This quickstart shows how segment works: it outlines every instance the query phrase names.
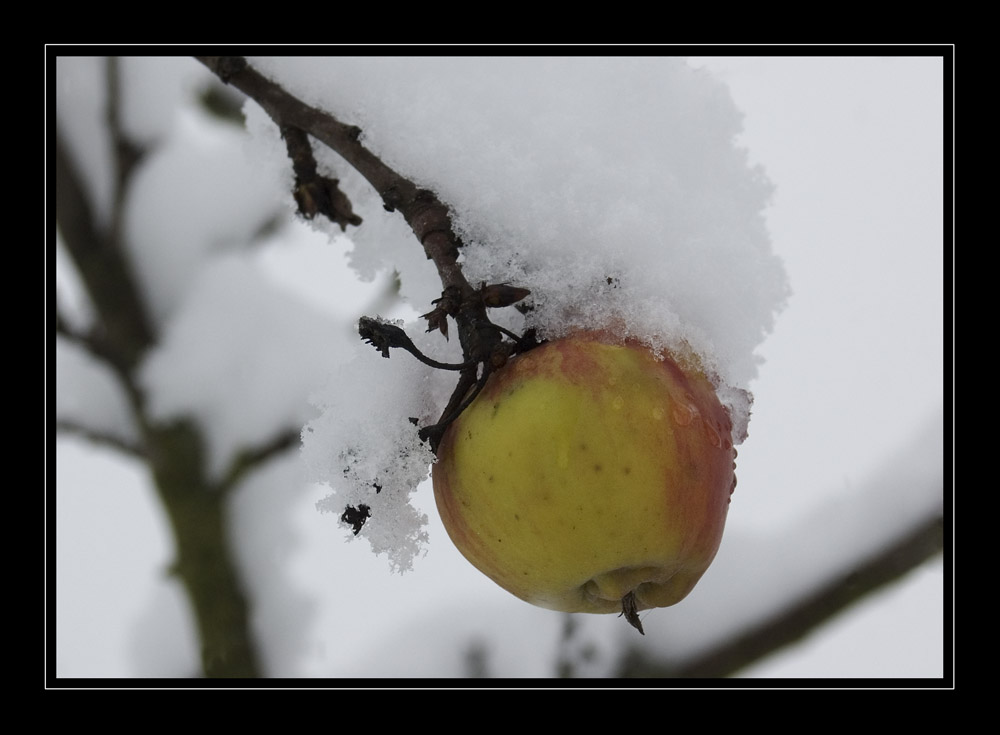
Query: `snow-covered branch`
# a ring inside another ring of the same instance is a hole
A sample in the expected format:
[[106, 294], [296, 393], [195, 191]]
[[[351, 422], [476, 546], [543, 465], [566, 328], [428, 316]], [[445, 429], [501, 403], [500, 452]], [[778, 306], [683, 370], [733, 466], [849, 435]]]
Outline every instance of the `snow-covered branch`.
[[[361, 143], [362, 129], [339, 120], [331, 114], [307, 104], [250, 66], [243, 57], [224, 57], [202, 56], [197, 58], [225, 82], [235, 87], [257, 102], [279, 126], [285, 132], [295, 129], [308, 134], [333, 150], [366, 179], [379, 194], [387, 211], [399, 210], [438, 269], [444, 289], [452, 285], [466, 290], [469, 286], [456, 260], [461, 241], [454, 233], [448, 208], [433, 192], [422, 188], [390, 167]], [[301, 158], [297, 153], [292, 159], [298, 162]]]
[[[251, 67], [243, 57], [196, 57], [226, 83], [232, 85], [257, 102], [279, 126], [296, 174], [295, 197], [301, 213], [310, 218], [320, 210], [343, 228], [349, 223], [357, 225], [362, 221], [353, 214], [350, 203], [332, 179], [319, 177], [306, 133], [320, 141], [343, 158], [375, 188], [388, 212], [399, 211], [436, 267], [442, 284], [442, 297], [434, 302], [436, 307], [426, 315], [431, 329], [437, 329], [447, 336], [446, 318], [451, 317], [456, 321], [465, 363], [451, 399], [437, 422], [421, 428], [421, 438], [429, 441], [435, 451], [445, 429], [481, 390], [493, 366], [502, 364], [512, 354], [532, 348], [536, 343], [532, 332], [522, 337], [492, 323], [486, 308], [511, 305], [528, 294], [527, 290], [500, 284], [475, 288], [467, 280], [457, 259], [462, 243], [453, 228], [449, 206], [434, 193], [397, 172], [361, 143], [362, 128], [343, 122], [330, 113], [309, 105]], [[392, 344], [387, 331], [399, 328], [371, 319], [362, 322], [362, 337], [376, 345], [388, 357], [388, 346], [402, 346], [423, 361], [428, 361], [411, 343]]]

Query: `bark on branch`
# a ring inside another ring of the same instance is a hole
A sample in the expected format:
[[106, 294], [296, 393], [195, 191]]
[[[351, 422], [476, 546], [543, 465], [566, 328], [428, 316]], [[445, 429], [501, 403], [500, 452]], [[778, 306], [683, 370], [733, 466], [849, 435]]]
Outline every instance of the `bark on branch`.
[[341, 121], [331, 114], [308, 105], [251, 67], [243, 57], [200, 56], [195, 57], [220, 78], [257, 102], [278, 125], [294, 127], [308, 134], [333, 150], [364, 177], [378, 193], [388, 211], [399, 210], [437, 268], [444, 288], [452, 286], [465, 290], [472, 290], [457, 262], [458, 250], [461, 243], [452, 230], [449, 209], [431, 191], [423, 189], [391, 168], [361, 143], [361, 128]]
[[102, 226], [92, 207], [92, 200], [63, 137], [57, 131], [54, 152], [56, 221], [64, 242], [95, 310], [94, 324], [86, 333], [73, 329], [59, 313], [55, 314], [55, 332], [80, 345], [111, 368], [128, 400], [141, 438], [135, 445], [67, 418], [59, 422], [56, 429], [81, 435], [146, 461], [175, 538], [177, 559], [173, 569], [189, 595], [199, 635], [204, 676], [254, 678], [260, 673], [255, 644], [250, 634], [248, 605], [233, 560], [227, 521], [229, 490], [251, 470], [292, 445], [298, 434], [282, 432], [267, 446], [246, 449], [236, 459], [221, 482], [213, 482], [204, 470], [204, 439], [191, 420], [162, 425], [147, 413], [144, 397], [136, 377], [136, 368], [158, 337], [129, 257], [122, 226], [128, 190], [144, 151], [130, 140], [121, 124], [121, 94], [117, 59], [108, 59], [106, 71], [108, 105], [105, 110], [106, 132], [110, 139], [114, 177], [111, 209]]
[[[448, 207], [431, 191], [416, 184], [387, 165], [361, 142], [361, 128], [338, 120], [333, 114], [308, 105], [256, 70], [242, 57], [216, 56], [195, 57], [226, 83], [238, 89], [259, 104], [278, 126], [284, 136], [299, 180], [295, 194], [301, 210], [310, 211], [316, 186], [303, 186], [303, 181], [312, 182], [314, 170], [308, 145], [302, 138], [307, 134], [329, 147], [363, 176], [379, 194], [387, 211], [399, 211], [436, 267], [442, 286], [441, 304], [426, 316], [430, 325], [447, 335], [446, 317], [455, 319], [465, 364], [452, 397], [437, 424], [421, 428], [421, 435], [435, 451], [445, 428], [471, 400], [484, 383], [491, 370], [513, 353], [531, 348], [535, 344], [533, 335], [511, 335], [492, 323], [487, 312], [499, 286], [473, 287], [464, 276], [458, 258], [461, 242], [454, 232]], [[363, 327], [365, 339], [381, 345], [391, 342], [390, 336], [379, 333], [379, 324], [370, 319]], [[514, 301], [528, 294], [525, 289], [511, 289], [522, 293]]]

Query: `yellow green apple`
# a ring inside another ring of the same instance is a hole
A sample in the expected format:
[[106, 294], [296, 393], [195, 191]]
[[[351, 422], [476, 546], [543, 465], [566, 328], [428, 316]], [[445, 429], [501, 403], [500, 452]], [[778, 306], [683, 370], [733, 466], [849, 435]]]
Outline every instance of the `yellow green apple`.
[[695, 356], [657, 356], [638, 342], [618, 340], [606, 332], [592, 331], [549, 342], [516, 357], [491, 376], [481, 392], [444, 433], [432, 473], [436, 504], [452, 542], [473, 565], [515, 596], [541, 607], [568, 612], [613, 613], [631, 605], [635, 611], [672, 605], [686, 597], [709, 566], [719, 547], [735, 478], [731, 420]]

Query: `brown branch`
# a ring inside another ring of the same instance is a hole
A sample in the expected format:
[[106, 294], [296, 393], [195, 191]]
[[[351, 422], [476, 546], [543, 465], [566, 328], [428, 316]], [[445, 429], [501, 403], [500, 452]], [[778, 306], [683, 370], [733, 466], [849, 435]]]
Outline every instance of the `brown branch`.
[[631, 649], [621, 663], [617, 676], [651, 678], [714, 678], [730, 676], [763, 657], [796, 642], [852, 605], [863, 597], [900, 577], [941, 552], [943, 548], [943, 518], [938, 515], [919, 524], [883, 550], [862, 563], [832, 579], [815, 591], [803, 597], [771, 618], [740, 633], [692, 659], [674, 664], [658, 660], [637, 648]]
[[306, 104], [252, 68], [243, 57], [200, 56], [195, 57], [222, 80], [238, 89], [258, 103], [279, 126], [293, 126], [319, 140], [339, 155], [365, 178], [379, 194], [387, 211], [400, 211], [438, 270], [444, 288], [455, 286], [465, 291], [472, 291], [457, 262], [458, 250], [461, 244], [452, 228], [448, 208], [429, 190], [423, 189], [391, 168], [360, 142], [361, 128], [343, 123], [331, 114]]
[[106, 79], [107, 97], [105, 111], [105, 116], [113, 153], [114, 171], [112, 201], [112, 209], [108, 239], [115, 244], [123, 242], [122, 230], [125, 212], [125, 196], [131, 177], [144, 155], [146, 150], [131, 139], [124, 130], [122, 107], [121, 63], [119, 58], [113, 56], [106, 59]]
[[242, 479], [255, 469], [292, 448], [300, 445], [300, 432], [295, 430], [288, 430], [278, 434], [270, 441], [258, 447], [245, 449], [239, 452], [230, 464], [229, 468], [224, 477], [217, 485], [217, 491], [224, 494], [234, 489]]
[[129, 376], [145, 351], [154, 342], [154, 335], [145, 304], [136, 285], [130, 264], [118, 240], [98, 228], [83, 184], [61, 135], [57, 131], [55, 153], [56, 218], [60, 232], [96, 311], [100, 342], [105, 346], [107, 359], [119, 373]]
[[311, 220], [319, 213], [340, 226], [342, 232], [346, 231], [347, 225], [360, 226], [363, 219], [354, 213], [350, 200], [339, 187], [339, 180], [320, 175], [310, 142], [306, 133], [292, 125], [281, 125], [281, 131], [296, 176], [294, 195], [300, 215]]
[[[118, 61], [110, 60], [107, 69], [108, 103], [105, 119], [112, 145], [114, 184], [112, 208], [108, 227], [99, 227], [83, 182], [61, 135], [56, 131], [55, 160], [56, 222], [95, 310], [94, 327], [84, 333], [74, 330], [57, 312], [55, 322], [57, 333], [82, 345], [107, 362], [120, 379], [142, 437], [139, 447], [65, 420], [59, 426], [60, 430], [78, 433], [145, 459], [153, 476], [155, 488], [170, 521], [176, 545], [177, 561], [173, 569], [188, 592], [199, 634], [204, 675], [215, 677], [255, 677], [260, 673], [254, 642], [250, 633], [248, 606], [232, 555], [228, 534], [228, 496], [207, 478], [204, 467], [204, 440], [192, 422], [184, 421], [166, 425], [157, 424], [146, 414], [144, 397], [134, 377], [139, 363], [157, 336], [131, 265], [121, 226], [128, 188], [142, 151], [127, 138], [121, 126]], [[234, 483], [248, 470], [278, 450], [274, 447], [264, 447], [241, 456], [231, 469], [229, 481]]]
[[68, 342], [75, 344], [102, 360], [107, 358], [98, 342], [90, 331], [86, 332], [76, 329], [64, 315], [61, 310], [57, 307], [55, 314], [55, 330], [56, 334], [64, 339]]
[[386, 210], [401, 213], [437, 270], [442, 286], [442, 299], [450, 302], [447, 309], [439, 308], [427, 315], [432, 327], [448, 333], [442, 322], [445, 314], [455, 320], [465, 363], [483, 366], [481, 375], [475, 366], [464, 369], [451, 401], [437, 424], [423, 429], [421, 436], [430, 439], [433, 450], [445, 427], [457, 414], [455, 408], [466, 405], [466, 387], [485, 381], [488, 372], [514, 352], [527, 350], [536, 343], [533, 339], [516, 338], [513, 347], [504, 344], [505, 332], [492, 323], [487, 314], [487, 306], [510, 304], [528, 294], [527, 290], [504, 286], [486, 286], [476, 289], [467, 281], [458, 262], [461, 241], [454, 232], [448, 207], [430, 190], [423, 188], [391, 168], [361, 143], [361, 129], [338, 120], [334, 115], [306, 104], [251, 67], [243, 57], [203, 56], [196, 58], [223, 80], [256, 101], [275, 122], [286, 137], [293, 163], [308, 178], [311, 153], [307, 157], [299, 132], [310, 135], [338, 154], [367, 180], [381, 197]]
[[148, 461], [157, 492], [171, 525], [176, 545], [176, 559], [171, 570], [185, 588], [191, 604], [200, 643], [202, 668], [205, 676], [213, 678], [255, 678], [261, 674], [255, 642], [250, 630], [249, 604], [235, 564], [230, 536], [229, 494], [217, 492], [217, 488], [205, 475], [204, 439], [192, 420], [183, 420], [167, 425], [144, 426]]
[[115, 449], [125, 454], [141, 460], [145, 459], [145, 452], [143, 448], [111, 433], [98, 431], [82, 424], [68, 419], [59, 419], [56, 424], [57, 432], [80, 436], [95, 443]]

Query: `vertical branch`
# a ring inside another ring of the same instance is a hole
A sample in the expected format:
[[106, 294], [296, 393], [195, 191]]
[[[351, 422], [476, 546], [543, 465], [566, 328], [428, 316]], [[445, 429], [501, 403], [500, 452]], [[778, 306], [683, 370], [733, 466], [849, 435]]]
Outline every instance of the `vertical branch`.
[[125, 132], [122, 116], [122, 100], [121, 63], [119, 57], [108, 57], [106, 68], [106, 81], [107, 93], [105, 116], [113, 158], [113, 178], [112, 209], [108, 239], [115, 244], [118, 251], [123, 252], [123, 227], [125, 211], [125, 200], [128, 186], [131, 176], [143, 157], [145, 150], [131, 139]]
[[207, 481], [204, 472], [204, 446], [202, 437], [191, 422], [185, 421], [167, 426], [147, 426], [145, 433], [150, 465], [158, 495], [168, 516], [176, 543], [176, 560], [171, 570], [185, 588], [193, 611], [201, 647], [200, 653], [204, 675], [211, 678], [254, 678], [260, 676], [256, 648], [249, 629], [248, 603], [232, 557], [228, 524], [229, 494], [220, 492]]
[[96, 324], [92, 338], [106, 348], [107, 361], [124, 381], [126, 388], [132, 384], [129, 378], [145, 351], [154, 342], [154, 332], [147, 316], [147, 308], [137, 289], [131, 268], [119, 242], [99, 229], [81, 178], [78, 174], [62, 137], [57, 130], [55, 151], [56, 211], [57, 223], [68, 251], [95, 308]]
[[[156, 331], [130, 262], [122, 225], [130, 180], [144, 152], [128, 138], [121, 124], [120, 68], [117, 59], [109, 59], [106, 70], [108, 97], [105, 118], [112, 148], [114, 180], [112, 211], [106, 228], [99, 227], [86, 188], [62, 136], [57, 131], [55, 145], [56, 220], [60, 231], [95, 310], [95, 325], [90, 334], [78, 336], [92, 354], [111, 368], [128, 398], [141, 436], [136, 453], [146, 459], [159, 497], [170, 522], [176, 546], [175, 572], [187, 591], [197, 624], [204, 675], [212, 677], [258, 677], [259, 666], [248, 623], [248, 607], [233, 559], [227, 524], [229, 494], [221, 491], [207, 477], [204, 466], [204, 442], [196, 426], [189, 420], [161, 426], [147, 413], [145, 397], [136, 377], [143, 356], [156, 342]], [[232, 481], [248, 469], [241, 464]]]

